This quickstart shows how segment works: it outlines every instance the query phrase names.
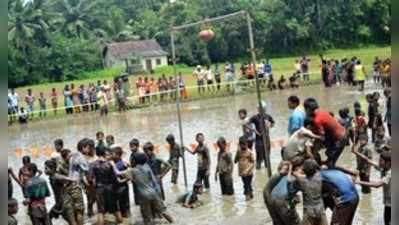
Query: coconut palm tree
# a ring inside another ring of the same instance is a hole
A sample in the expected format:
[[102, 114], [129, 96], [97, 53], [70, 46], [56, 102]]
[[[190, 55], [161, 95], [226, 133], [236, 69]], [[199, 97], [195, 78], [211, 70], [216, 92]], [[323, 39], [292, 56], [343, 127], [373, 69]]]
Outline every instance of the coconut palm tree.
[[56, 23], [60, 25], [62, 32], [71, 36], [80, 37], [78, 38], [90, 36], [90, 31], [92, 31], [94, 27], [98, 26], [98, 22], [97, 18], [101, 10], [99, 10], [100, 5], [98, 0], [60, 0], [55, 2], [54, 6], [56, 11], [63, 15], [58, 19]]
[[45, 45], [47, 42], [47, 36], [49, 28], [49, 22], [51, 18], [51, 14], [47, 13], [44, 9], [47, 5], [47, 0], [34, 0], [27, 2], [20, 0], [12, 0], [9, 5], [8, 18], [8, 41], [14, 44], [16, 48], [21, 50], [25, 54], [32, 44], [39, 46]]

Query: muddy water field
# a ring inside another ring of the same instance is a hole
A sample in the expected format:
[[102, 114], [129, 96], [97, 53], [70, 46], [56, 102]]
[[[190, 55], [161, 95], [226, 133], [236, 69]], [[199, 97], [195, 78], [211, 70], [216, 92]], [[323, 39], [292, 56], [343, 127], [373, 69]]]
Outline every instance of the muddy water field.
[[[211, 150], [211, 189], [199, 197], [205, 204], [195, 210], [183, 208], [175, 203], [177, 197], [185, 193], [182, 166], [180, 162], [179, 185], [172, 186], [170, 180], [170, 172], [164, 179], [164, 186], [168, 210], [176, 220], [175, 224], [196, 225], [202, 225], [215, 224], [219, 225], [236, 224], [256, 225], [265, 224], [272, 224], [263, 200], [262, 191], [268, 179], [266, 168], [256, 171], [253, 183], [255, 199], [246, 203], [243, 193], [243, 186], [236, 166], [234, 173], [234, 183], [235, 195], [230, 197], [222, 197], [219, 183], [214, 181], [213, 176], [215, 171], [217, 152], [212, 146], [221, 135], [225, 137], [227, 141], [232, 143], [230, 151], [234, 154], [236, 150], [235, 145], [241, 132], [237, 113], [240, 108], [246, 108], [251, 116], [256, 113], [257, 99], [255, 94], [249, 94], [182, 103], [181, 107], [184, 145], [195, 143], [195, 135], [199, 132], [204, 133], [206, 142]], [[42, 148], [47, 145], [51, 145], [56, 138], [63, 138], [66, 147], [75, 151], [77, 141], [84, 137], [95, 138], [96, 131], [103, 131], [106, 135], [111, 134], [115, 136], [116, 143], [121, 145], [125, 151], [125, 159], [129, 157], [128, 143], [133, 138], [138, 138], [142, 144], [149, 140], [160, 147], [159, 157], [168, 159], [165, 138], [167, 134], [172, 133], [179, 138], [176, 108], [175, 104], [171, 104], [130, 111], [123, 113], [113, 113], [104, 118], [94, 114], [34, 122], [23, 126], [8, 127], [9, 137], [8, 166], [13, 168], [16, 173], [21, 166], [21, 159], [17, 157], [14, 150], [19, 147], [25, 150], [31, 148]], [[350, 87], [336, 87], [328, 89], [317, 85], [305, 87], [295, 90], [288, 90], [262, 93], [262, 97], [268, 104], [267, 112], [273, 116], [276, 122], [275, 126], [271, 131], [271, 140], [287, 138], [287, 120], [289, 112], [286, 101], [289, 95], [296, 94], [303, 100], [307, 97], [315, 97], [321, 106], [337, 114], [339, 109], [345, 106], [352, 106], [354, 101], [361, 99], [365, 95]], [[374, 190], [368, 195], [361, 194], [358, 186], [361, 200], [355, 218], [354, 224], [365, 225], [383, 224], [382, 190]], [[20, 189], [13, 181], [14, 189], [14, 196], [20, 203], [20, 209], [17, 218], [20, 224], [30, 224], [30, 220], [26, 213], [27, 209], [22, 204], [22, 194]], [[197, 167], [196, 156], [186, 153], [187, 175], [190, 190], [195, 180]], [[339, 160], [339, 165], [354, 169], [356, 164], [355, 158], [347, 148]], [[138, 207], [133, 204], [133, 196], [130, 188], [132, 217], [123, 224], [141, 224], [141, 217]], [[281, 159], [279, 148], [272, 149], [271, 158], [272, 167], [274, 172]], [[43, 154], [33, 160], [42, 169], [46, 158]], [[95, 224], [96, 218], [85, 218], [86, 224]], [[53, 198], [48, 198], [47, 203], [48, 210], [53, 204]], [[379, 173], [374, 170], [371, 178], [379, 178]], [[377, 90], [369, 84], [366, 92]], [[55, 220], [53, 224], [64, 224], [63, 220]], [[302, 214], [300, 203], [297, 208], [298, 212]], [[160, 224], [167, 224], [161, 220]]]

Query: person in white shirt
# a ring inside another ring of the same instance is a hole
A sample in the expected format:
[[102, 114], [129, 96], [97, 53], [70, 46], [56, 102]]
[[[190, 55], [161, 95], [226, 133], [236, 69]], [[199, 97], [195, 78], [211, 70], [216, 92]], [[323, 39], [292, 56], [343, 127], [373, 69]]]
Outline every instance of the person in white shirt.
[[205, 71], [203, 71], [201, 66], [199, 64], [196, 68], [196, 69], [193, 73], [193, 74], [196, 78], [197, 79], [198, 93], [200, 94], [205, 92], [204, 82], [205, 78]]
[[214, 92], [215, 90], [215, 86], [213, 84], [213, 74], [212, 70], [211, 70], [209, 65], [207, 65], [206, 68], [205, 75], [206, 73], [207, 87], [208, 91], [210, 91]]
[[233, 84], [229, 84], [234, 81], [234, 78], [233, 69], [230, 63], [227, 62], [225, 65], [225, 82], [228, 82], [226, 86], [227, 91], [230, 91], [230, 85], [231, 85]]

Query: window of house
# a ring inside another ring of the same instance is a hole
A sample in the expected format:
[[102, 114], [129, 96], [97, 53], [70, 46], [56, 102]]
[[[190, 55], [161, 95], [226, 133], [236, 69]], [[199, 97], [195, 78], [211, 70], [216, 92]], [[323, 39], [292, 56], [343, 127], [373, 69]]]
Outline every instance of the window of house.
[[161, 59], [159, 58], [156, 59], [156, 64], [159, 65], [161, 64]]

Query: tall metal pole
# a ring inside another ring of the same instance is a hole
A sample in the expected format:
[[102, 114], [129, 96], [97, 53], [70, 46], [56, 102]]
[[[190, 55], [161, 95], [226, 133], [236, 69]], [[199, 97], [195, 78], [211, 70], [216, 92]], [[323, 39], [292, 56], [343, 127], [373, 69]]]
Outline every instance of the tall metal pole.
[[184, 146], [183, 139], [183, 134], [181, 117], [180, 106], [180, 89], [179, 80], [177, 75], [176, 62], [175, 47], [174, 43], [175, 33], [174, 35], [175, 30], [172, 26], [171, 33], [171, 38], [172, 58], [174, 74], [174, 77], [177, 85], [176, 86], [176, 104], [178, 120], [179, 131], [180, 141], [180, 147], [183, 149], [182, 152], [183, 166], [184, 182], [186, 189], [188, 188], [187, 175], [186, 166]]
[[263, 120], [261, 124], [261, 128], [262, 138], [264, 149], [266, 155], [267, 167], [268, 176], [270, 177], [272, 174], [270, 159], [270, 152], [266, 145], [267, 141], [266, 132], [265, 134], [266, 125], [264, 122], [265, 115], [265, 111], [263, 107], [262, 106], [261, 99], [260, 84], [258, 76], [258, 74], [256, 71], [256, 57], [254, 44], [252, 27], [251, 18], [248, 12], [246, 12], [246, 18], [248, 27], [249, 39], [250, 50], [252, 58], [252, 62], [254, 67], [255, 77], [256, 83], [256, 87], [258, 102], [258, 108], [259, 106], [261, 116]]

